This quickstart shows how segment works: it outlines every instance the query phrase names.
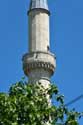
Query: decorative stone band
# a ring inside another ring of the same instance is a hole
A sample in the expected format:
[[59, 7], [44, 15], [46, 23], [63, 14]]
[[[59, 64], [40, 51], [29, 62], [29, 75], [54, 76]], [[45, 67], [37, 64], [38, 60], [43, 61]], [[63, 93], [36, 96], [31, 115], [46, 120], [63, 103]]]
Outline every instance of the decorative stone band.
[[28, 75], [29, 72], [34, 69], [43, 69], [49, 71], [51, 75], [53, 74], [56, 66], [55, 65], [55, 59], [53, 54], [45, 52], [32, 52], [34, 53], [26, 54], [24, 55], [22, 61], [23, 59], [23, 69], [25, 74]]
[[27, 13], [28, 16], [31, 12], [36, 10], [37, 11], [43, 12], [48, 14], [50, 17], [51, 12], [50, 14], [50, 11], [47, 10], [42, 8], [36, 8], [29, 10]]
[[50, 70], [51, 74], [55, 73], [54, 72], [55, 67], [51, 64], [46, 62], [32, 62], [34, 63], [30, 62], [32, 63], [24, 63], [23, 68], [25, 74], [28, 75], [28, 72], [29, 74], [30, 70], [40, 68], [38, 69], [42, 68], [46, 70]]

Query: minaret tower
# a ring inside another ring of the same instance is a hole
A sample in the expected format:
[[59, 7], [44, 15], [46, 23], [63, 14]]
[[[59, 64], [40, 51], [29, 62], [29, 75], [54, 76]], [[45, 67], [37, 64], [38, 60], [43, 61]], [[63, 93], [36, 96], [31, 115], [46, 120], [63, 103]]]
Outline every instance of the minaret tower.
[[56, 65], [55, 61], [56, 61], [54, 54], [53, 55], [50, 51], [50, 47], [49, 32], [49, 20], [50, 12], [48, 8], [47, 0], [31, 0], [30, 3], [30, 7], [28, 12], [29, 26], [28, 31], [29, 29], [29, 41], [28, 45], [29, 49], [29, 52], [24, 55], [23, 58], [23, 67], [24, 73], [28, 76], [29, 80], [29, 83], [33, 83], [40, 82], [44, 87], [48, 87], [48, 86], [50, 83], [50, 79], [54, 72]]

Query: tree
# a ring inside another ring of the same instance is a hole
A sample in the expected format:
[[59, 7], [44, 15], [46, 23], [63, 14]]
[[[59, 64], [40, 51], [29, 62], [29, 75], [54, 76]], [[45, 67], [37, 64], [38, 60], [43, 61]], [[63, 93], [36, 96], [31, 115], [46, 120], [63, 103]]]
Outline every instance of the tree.
[[[25, 83], [27, 82], [22, 80], [19, 82], [18, 82], [10, 87], [9, 91], [6, 95], [6, 93], [0, 93], [0, 125], [46, 125], [47, 121], [48, 122], [52, 125], [63, 125], [62, 123], [64, 123], [64, 125], [79, 125], [78, 124], [77, 118], [82, 115], [79, 113], [73, 110], [71, 111], [68, 110], [66, 106], [65, 108], [64, 102], [64, 98], [63, 95], [59, 94], [58, 88], [54, 85], [52, 84], [46, 89], [40, 84], [42, 83], [29, 84]], [[48, 102], [48, 100], [53, 100], [55, 101], [55, 103], [50, 105]], [[49, 95], [49, 99], [47, 99], [47, 96], [45, 95]], [[55, 105], [57, 101], [58, 103], [59, 104]], [[60, 123], [62, 124], [57, 124]]]

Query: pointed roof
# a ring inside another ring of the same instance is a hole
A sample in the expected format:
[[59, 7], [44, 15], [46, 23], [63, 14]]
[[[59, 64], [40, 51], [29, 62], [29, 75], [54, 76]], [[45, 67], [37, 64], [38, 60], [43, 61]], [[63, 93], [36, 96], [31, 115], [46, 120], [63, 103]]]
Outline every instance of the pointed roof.
[[34, 9], [41, 9], [45, 10], [49, 12], [49, 10], [47, 0], [31, 0], [30, 5], [29, 11], [33, 10]]

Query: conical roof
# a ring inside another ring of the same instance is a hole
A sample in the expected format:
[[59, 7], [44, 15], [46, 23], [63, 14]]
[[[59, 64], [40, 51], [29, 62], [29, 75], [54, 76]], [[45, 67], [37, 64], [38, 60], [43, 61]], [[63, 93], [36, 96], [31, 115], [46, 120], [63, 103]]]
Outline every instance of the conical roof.
[[47, 0], [31, 0], [30, 5], [30, 10], [38, 8], [39, 9], [44, 9], [48, 11], [49, 11], [48, 7]]

